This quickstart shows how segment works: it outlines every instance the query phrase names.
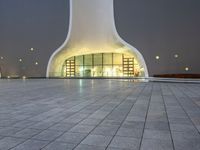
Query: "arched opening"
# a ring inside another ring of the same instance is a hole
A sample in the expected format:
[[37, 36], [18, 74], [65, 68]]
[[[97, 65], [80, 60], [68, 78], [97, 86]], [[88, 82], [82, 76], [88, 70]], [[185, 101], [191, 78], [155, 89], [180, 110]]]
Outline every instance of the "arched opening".
[[65, 77], [140, 77], [144, 76], [144, 69], [140, 67], [137, 60], [131, 55], [127, 55], [120, 53], [94, 53], [96, 54], [91, 54], [75, 56], [69, 58], [65, 60], [63, 64], [62, 71], [62, 76]]

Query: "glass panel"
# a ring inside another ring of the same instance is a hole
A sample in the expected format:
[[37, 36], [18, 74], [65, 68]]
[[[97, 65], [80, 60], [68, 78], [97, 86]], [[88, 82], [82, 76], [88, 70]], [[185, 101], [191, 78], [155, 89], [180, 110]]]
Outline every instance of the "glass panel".
[[83, 67], [84, 66], [76, 66], [76, 76], [79, 77], [83, 77], [83, 72], [84, 74]]
[[123, 72], [122, 65], [114, 65], [113, 68], [113, 76], [118, 77], [122, 77], [123, 76]]
[[84, 77], [91, 77], [92, 75], [92, 66], [84, 66]]
[[94, 54], [94, 65], [102, 65], [102, 54]]
[[75, 60], [75, 64], [78, 65], [83, 65], [83, 56], [76, 56]]
[[103, 70], [103, 76], [106, 77], [112, 77], [113, 71], [112, 65], [104, 65]]
[[[133, 76], [141, 76], [144, 71], [143, 72], [135, 59], [131, 56], [125, 56], [124, 54], [124, 59], [122, 58], [123, 54], [119, 54], [105, 53], [104, 54], [100, 53], [98, 54], [93, 54], [81, 56], [72, 57], [66, 60], [64, 64], [62, 74], [64, 77], [69, 76], [74, 77], [72, 76], [83, 77], [93, 77], [91, 76], [98, 77], [102, 77], [102, 76], [106, 77], [110, 77], [115, 76], [113, 77]], [[92, 55], [93, 57], [94, 55], [94, 61], [93, 59]], [[113, 56], [113, 61], [112, 58], [112, 54]], [[102, 56], [103, 54], [103, 58], [102, 60]], [[83, 66], [83, 62], [84, 60], [84, 64]]]
[[113, 64], [120, 64], [121, 66], [122, 62], [122, 54], [113, 54]]
[[108, 65], [112, 65], [112, 53], [104, 53], [103, 56], [103, 64]]
[[90, 65], [92, 65], [92, 55], [84, 55], [84, 64], [85, 66]]
[[103, 72], [103, 70], [102, 66], [94, 66], [93, 73], [94, 78], [95, 77], [98, 77], [102, 76]]

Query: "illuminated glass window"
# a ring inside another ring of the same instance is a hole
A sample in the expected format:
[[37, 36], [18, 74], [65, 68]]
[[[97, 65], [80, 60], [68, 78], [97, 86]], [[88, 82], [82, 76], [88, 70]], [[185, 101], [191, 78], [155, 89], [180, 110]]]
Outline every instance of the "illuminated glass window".
[[122, 64], [122, 54], [113, 54], [113, 64]]
[[112, 58], [113, 54], [108, 53], [104, 53], [106, 54], [103, 54], [103, 64], [106, 65], [111, 65], [112, 63]]
[[75, 63], [77, 65], [83, 65], [83, 56], [76, 56]]
[[101, 54], [93, 54], [78, 56], [72, 57], [66, 60], [63, 66], [63, 73], [62, 73], [64, 77], [111, 77], [136, 76], [140, 76], [141, 72], [141, 69], [136, 60], [131, 56], [126, 56], [122, 54], [108, 53], [103, 53], [105, 54], [99, 53]]
[[92, 65], [92, 55], [84, 55], [84, 65], [88, 66], [89, 65], [93, 66]]
[[102, 54], [101, 53], [99, 54], [94, 54], [94, 65], [102, 65]]
[[101, 66], [94, 66], [93, 71], [93, 76], [96, 77], [102, 77], [103, 73], [103, 67]]

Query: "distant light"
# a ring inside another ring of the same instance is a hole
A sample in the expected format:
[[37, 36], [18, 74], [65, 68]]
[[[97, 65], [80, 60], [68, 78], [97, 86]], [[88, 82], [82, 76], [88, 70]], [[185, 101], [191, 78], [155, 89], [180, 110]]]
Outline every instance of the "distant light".
[[34, 51], [34, 48], [31, 48], [30, 51]]
[[175, 54], [174, 57], [177, 58], [180, 56], [177, 54]]
[[36, 62], [35, 61], [35, 65], [38, 65], [40, 63]]
[[22, 79], [26, 79], [26, 76], [23, 76]]
[[185, 71], [189, 71], [189, 68], [187, 67], [186, 66]]
[[7, 76], [7, 79], [10, 79], [10, 76]]
[[20, 57], [19, 62], [22, 62], [22, 59]]
[[158, 60], [160, 59], [160, 56], [158, 56], [154, 57]]
[[1, 57], [0, 57], [2, 61], [4, 58], [2, 55]]

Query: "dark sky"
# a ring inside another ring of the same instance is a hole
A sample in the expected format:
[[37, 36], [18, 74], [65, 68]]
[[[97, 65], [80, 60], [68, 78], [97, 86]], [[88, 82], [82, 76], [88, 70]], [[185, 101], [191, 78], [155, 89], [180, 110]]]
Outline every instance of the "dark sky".
[[[200, 18], [200, 0], [114, 0], [116, 25], [118, 31], [122, 38], [135, 47], [142, 53], [146, 61], [150, 75], [166, 73], [200, 73]], [[22, 75], [45, 76], [46, 68], [50, 55], [64, 42], [68, 32], [69, 14], [69, 0], [0, 0], [0, 56], [5, 57], [1, 62], [1, 67], [4, 75], [18, 74]], [[34, 53], [29, 50], [31, 47], [35, 48]], [[156, 54], [160, 56], [160, 60], [155, 59]], [[174, 57], [175, 53], [180, 56], [176, 59]], [[189, 71], [185, 72], [185, 67], [189, 67]], [[19, 58], [23, 59], [22, 63], [18, 62]], [[35, 66], [35, 61], [38, 61], [39, 65]]]

